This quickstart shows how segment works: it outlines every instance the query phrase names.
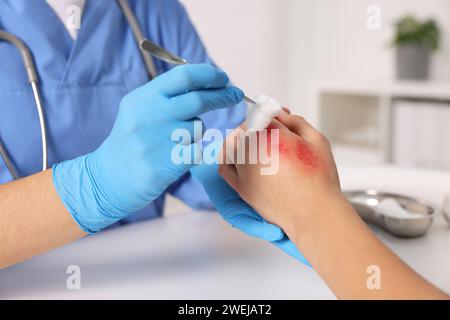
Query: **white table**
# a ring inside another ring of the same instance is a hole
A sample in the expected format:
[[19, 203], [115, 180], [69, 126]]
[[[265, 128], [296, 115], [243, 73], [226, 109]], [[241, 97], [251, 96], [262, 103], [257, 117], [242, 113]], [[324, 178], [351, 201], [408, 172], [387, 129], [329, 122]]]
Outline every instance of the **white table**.
[[[214, 213], [196, 213], [128, 226], [105, 232], [79, 241], [0, 272], [0, 299], [45, 299], [49, 298], [66, 299], [107, 299], [111, 298], [138, 299], [333, 299], [333, 295], [313, 270], [302, 265], [269, 244], [248, 237], [229, 227]], [[445, 173], [389, 168], [342, 169], [341, 174], [343, 188], [348, 189], [374, 187], [428, 199], [440, 204], [445, 193], [450, 191], [450, 173]], [[375, 230], [390, 248], [426, 278], [450, 293], [450, 233], [443, 219], [437, 219], [427, 237], [409, 240], [394, 238], [379, 230]], [[78, 265], [81, 269], [82, 290], [67, 290], [66, 285], [66, 268], [70, 265]]]

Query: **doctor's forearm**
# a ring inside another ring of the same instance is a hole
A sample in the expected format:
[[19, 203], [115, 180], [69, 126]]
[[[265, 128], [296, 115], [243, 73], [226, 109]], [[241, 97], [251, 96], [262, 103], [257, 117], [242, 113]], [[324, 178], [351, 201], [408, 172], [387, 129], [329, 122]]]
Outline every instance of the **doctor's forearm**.
[[65, 208], [54, 187], [52, 180], [52, 169], [0, 186], [0, 269], [4, 268], [32, 257], [36, 255], [78, 239], [85, 235]]

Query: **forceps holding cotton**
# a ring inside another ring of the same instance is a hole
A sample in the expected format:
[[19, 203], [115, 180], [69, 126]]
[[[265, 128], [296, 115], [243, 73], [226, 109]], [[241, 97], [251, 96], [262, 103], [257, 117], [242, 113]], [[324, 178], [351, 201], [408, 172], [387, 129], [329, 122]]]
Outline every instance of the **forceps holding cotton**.
[[[274, 99], [266, 95], [260, 95], [257, 99], [253, 100], [245, 95], [244, 99], [248, 104], [248, 111], [246, 123], [246, 127], [250, 130], [259, 131], [267, 128], [272, 120], [282, 111], [281, 105]], [[147, 39], [145, 39], [140, 42], [140, 47], [155, 57], [167, 63], [175, 65], [179, 65], [190, 64], [187, 60], [177, 56]]]

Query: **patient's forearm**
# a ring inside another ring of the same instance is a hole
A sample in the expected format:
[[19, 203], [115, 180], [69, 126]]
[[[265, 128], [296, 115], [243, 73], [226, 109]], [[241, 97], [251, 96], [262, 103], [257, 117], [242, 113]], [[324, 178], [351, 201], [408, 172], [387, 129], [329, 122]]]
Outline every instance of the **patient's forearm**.
[[[363, 222], [348, 202], [344, 198], [322, 203], [313, 216], [306, 219], [298, 215], [297, 226], [290, 236], [301, 251], [332, 290], [338, 298], [347, 299], [445, 299], [449, 297], [434, 287], [416, 273], [403, 262], [380, 241]], [[374, 266], [380, 270], [380, 285], [379, 289], [367, 285], [367, 280], [371, 275], [367, 271], [370, 266]]]
[[62, 204], [54, 188], [52, 181], [52, 170], [44, 172], [0, 186], [0, 269], [19, 262], [48, 250], [73, 241], [85, 235]]

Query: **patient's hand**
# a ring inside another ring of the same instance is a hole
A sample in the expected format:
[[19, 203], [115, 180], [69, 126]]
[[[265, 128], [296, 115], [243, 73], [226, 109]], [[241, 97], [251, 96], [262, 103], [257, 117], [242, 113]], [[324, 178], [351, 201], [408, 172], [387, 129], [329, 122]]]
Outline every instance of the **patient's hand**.
[[[338, 298], [349, 299], [446, 299], [450, 297], [419, 276], [386, 247], [370, 230], [341, 193], [337, 171], [327, 139], [301, 118], [284, 113], [272, 122], [270, 129], [279, 129], [280, 138], [278, 145], [275, 139], [267, 139], [279, 150], [280, 160], [278, 173], [271, 175], [262, 175], [260, 170], [265, 161], [260, 161], [256, 164], [221, 165], [220, 172], [229, 185], [264, 218], [282, 228], [303, 255], [325, 281]], [[380, 290], [371, 290], [367, 284], [367, 267], [376, 265], [382, 271], [383, 284]], [[235, 148], [235, 152], [249, 147], [241, 143]], [[234, 137], [232, 134], [225, 143], [229, 145]], [[259, 138], [264, 141], [264, 134], [258, 134]], [[221, 154], [226, 153], [226, 147]], [[233, 158], [229, 153], [227, 158]]]
[[[268, 139], [269, 149], [273, 143], [273, 150], [279, 153], [279, 169], [274, 175], [262, 175], [261, 170], [263, 164], [259, 160], [257, 164], [250, 164], [247, 157], [245, 164], [237, 164], [236, 158], [228, 153], [228, 158], [233, 158], [235, 164], [224, 164], [220, 166], [220, 173], [230, 186], [236, 190], [240, 196], [267, 220], [279, 226], [290, 236], [296, 234], [299, 219], [307, 222], [309, 215], [314, 215], [323, 204], [333, 199], [342, 197], [338, 175], [328, 140], [301, 117], [290, 115], [284, 111], [271, 125], [268, 130], [268, 137], [258, 133], [258, 139]], [[248, 144], [238, 143], [234, 149], [234, 154], [245, 151], [248, 155], [249, 148]], [[279, 143], [272, 137], [275, 129], [279, 129]], [[225, 145], [229, 144], [237, 136], [237, 131], [228, 138]], [[221, 157], [225, 158], [228, 149], [224, 146]], [[269, 156], [275, 156], [269, 152]]]

